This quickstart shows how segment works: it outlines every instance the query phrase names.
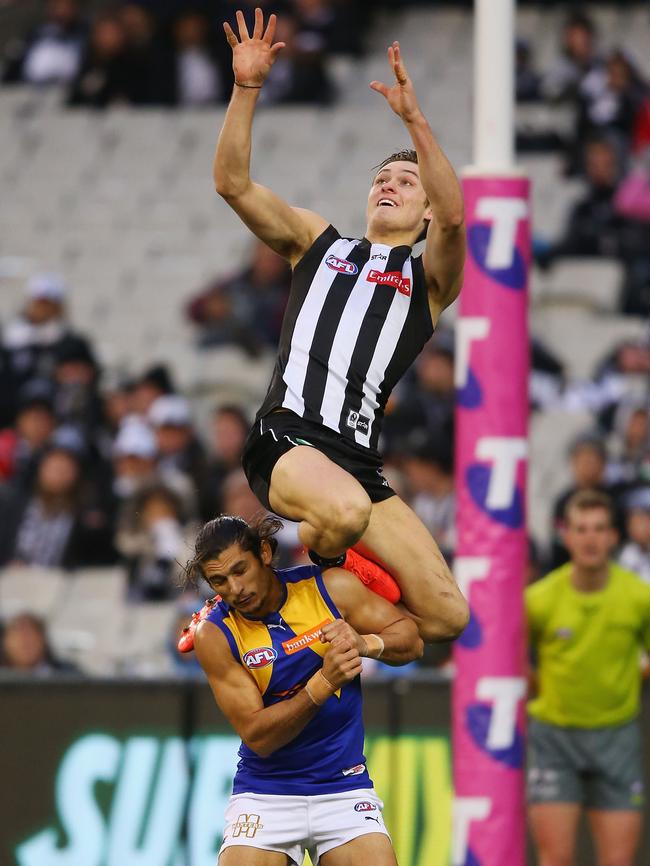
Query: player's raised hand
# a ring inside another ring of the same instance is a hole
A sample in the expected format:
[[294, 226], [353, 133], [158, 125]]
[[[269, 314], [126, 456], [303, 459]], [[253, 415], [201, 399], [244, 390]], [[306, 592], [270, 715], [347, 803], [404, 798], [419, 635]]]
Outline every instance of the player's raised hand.
[[229, 23], [225, 21], [223, 25], [227, 40], [233, 51], [233, 68], [235, 80], [239, 85], [253, 87], [260, 87], [263, 83], [277, 57], [281, 49], [285, 47], [285, 42], [273, 43], [277, 20], [275, 14], [271, 14], [265, 30], [263, 14], [261, 8], [256, 8], [254, 29], [252, 37], [248, 31], [243, 12], [238, 9], [236, 16], [239, 34], [239, 39], [232, 29]]
[[395, 41], [388, 49], [388, 59], [394, 72], [396, 83], [390, 87], [376, 80], [370, 83], [370, 88], [384, 96], [395, 113], [406, 123], [415, 120], [421, 113], [413, 85], [401, 56], [399, 43]]

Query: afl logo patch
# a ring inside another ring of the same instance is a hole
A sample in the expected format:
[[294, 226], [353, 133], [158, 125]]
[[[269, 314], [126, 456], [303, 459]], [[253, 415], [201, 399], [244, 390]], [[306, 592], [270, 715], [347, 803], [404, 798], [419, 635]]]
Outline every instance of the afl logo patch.
[[374, 811], [378, 808], [376, 805], [368, 801], [360, 801], [355, 804], [354, 809], [357, 812], [365, 812]]
[[263, 668], [273, 663], [277, 658], [278, 654], [275, 649], [268, 647], [258, 647], [247, 652], [243, 657], [243, 661], [248, 668], [256, 669]]
[[340, 273], [343, 273], [349, 275], [356, 275], [358, 272], [358, 267], [353, 263], [346, 260], [343, 260], [333, 255], [329, 255], [326, 259], [326, 263], [328, 267]]

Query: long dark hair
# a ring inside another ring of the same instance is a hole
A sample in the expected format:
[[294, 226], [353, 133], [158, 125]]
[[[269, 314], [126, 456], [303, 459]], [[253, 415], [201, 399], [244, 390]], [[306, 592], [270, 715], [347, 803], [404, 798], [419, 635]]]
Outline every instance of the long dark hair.
[[238, 544], [243, 551], [252, 553], [261, 562], [262, 542], [268, 542], [273, 555], [277, 551], [278, 542], [274, 536], [282, 529], [283, 523], [277, 518], [270, 515], [250, 523], [238, 516], [222, 514], [205, 524], [199, 532], [195, 542], [194, 557], [187, 562], [184, 570], [185, 584], [196, 585], [199, 578], [206, 579], [202, 566], [208, 561], [217, 557], [231, 545]]

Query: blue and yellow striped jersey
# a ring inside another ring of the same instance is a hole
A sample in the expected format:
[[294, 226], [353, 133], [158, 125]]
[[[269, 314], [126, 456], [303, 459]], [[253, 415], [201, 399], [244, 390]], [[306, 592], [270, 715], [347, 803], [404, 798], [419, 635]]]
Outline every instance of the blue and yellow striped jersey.
[[[260, 691], [265, 707], [292, 697], [322, 665], [322, 659], [329, 646], [320, 642], [319, 631], [325, 623], [341, 617], [325, 587], [320, 570], [314, 565], [276, 571], [284, 589], [284, 597], [279, 609], [261, 619], [249, 618], [220, 601], [207, 618], [224, 632], [234, 657], [247, 669]], [[305, 795], [325, 794], [371, 787], [363, 754], [364, 738], [360, 681], [358, 677], [325, 702], [316, 715], [295, 739], [268, 757], [263, 758], [241, 743], [233, 793]]]

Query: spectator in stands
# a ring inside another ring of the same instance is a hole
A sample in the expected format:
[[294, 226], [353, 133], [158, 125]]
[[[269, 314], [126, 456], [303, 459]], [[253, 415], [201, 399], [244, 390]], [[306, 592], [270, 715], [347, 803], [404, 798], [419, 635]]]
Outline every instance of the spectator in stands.
[[529, 722], [528, 802], [530, 822], [540, 864], [569, 864], [575, 862], [576, 837], [582, 811], [587, 809], [598, 863], [633, 866], [642, 830], [643, 786], [639, 716], [641, 675], [640, 652], [650, 650], [650, 586], [610, 560], [617, 540], [610, 500], [602, 494], [583, 490], [568, 502], [565, 538], [571, 561], [527, 588], [525, 598], [530, 637], [536, 660], [536, 693], [528, 706]]
[[129, 599], [135, 601], [158, 601], [172, 598], [180, 594], [181, 563], [187, 560], [196, 528], [188, 520], [179, 497], [168, 487], [160, 483], [144, 489], [134, 497], [129, 507], [122, 511], [116, 537], [116, 545], [126, 563], [129, 574]]
[[293, 0], [292, 8], [298, 23], [298, 40], [303, 45], [313, 45], [323, 52], [360, 55], [362, 47], [362, 40], [368, 27], [368, 19], [373, 10], [364, 4], [352, 3], [337, 3], [330, 0]]
[[4, 346], [2, 340], [2, 332], [0, 329], [0, 429], [7, 427], [12, 423], [16, 408], [16, 383], [14, 378], [10, 354]]
[[564, 365], [548, 348], [539, 338], [531, 335], [531, 367], [529, 379], [529, 389], [531, 408], [540, 411], [556, 407], [561, 400], [566, 381]]
[[425, 442], [405, 455], [402, 461], [402, 467], [407, 479], [410, 490], [409, 504], [439, 544], [442, 553], [448, 558], [453, 556], [455, 545], [455, 502], [453, 468], [450, 443], [445, 454], [443, 449], [433, 447], [431, 443]]
[[159, 396], [174, 394], [175, 389], [169, 369], [165, 365], [157, 364], [147, 369], [133, 385], [130, 395], [130, 411], [146, 419], [152, 405]]
[[598, 53], [596, 28], [591, 18], [581, 12], [575, 12], [568, 17], [563, 26], [561, 52], [543, 78], [542, 90], [545, 97], [552, 101], [575, 100], [578, 96], [582, 83], [591, 71], [602, 67], [602, 61]]
[[585, 166], [588, 189], [586, 195], [575, 204], [570, 212], [564, 232], [560, 239], [538, 256], [538, 263], [542, 266], [547, 266], [560, 257], [583, 256], [622, 257], [629, 252], [626, 236], [626, 221], [617, 212], [614, 205], [614, 195], [621, 175], [617, 149], [609, 139], [600, 138], [590, 141], [585, 148]]
[[141, 495], [142, 491], [163, 482], [181, 501], [185, 513], [193, 514], [196, 508], [196, 493], [191, 479], [185, 474], [167, 466], [163, 476], [157, 466], [157, 447], [156, 438], [150, 427], [139, 416], [128, 416], [121, 425], [113, 446], [113, 482], [112, 491], [117, 500], [119, 514], [131, 512], [134, 507], [134, 500]]
[[626, 525], [628, 540], [620, 552], [618, 560], [622, 566], [640, 575], [646, 583], [650, 583], [650, 485], [637, 490], [630, 494], [626, 501]]
[[3, 627], [0, 657], [0, 668], [12, 669], [17, 673], [26, 673], [40, 675], [67, 673], [78, 673], [77, 668], [69, 662], [58, 659], [52, 650], [48, 640], [45, 622], [41, 618], [29, 613], [20, 613], [9, 620]]
[[213, 105], [225, 99], [225, 81], [220, 69], [219, 59], [208, 17], [200, 12], [190, 9], [181, 14], [173, 23], [173, 38], [174, 48], [172, 64], [171, 87], [169, 101], [173, 104], [185, 107], [203, 107]]
[[515, 81], [516, 101], [520, 103], [538, 102], [541, 97], [541, 76], [535, 68], [531, 43], [526, 39], [518, 38], [516, 42], [515, 59]]
[[650, 95], [647, 94], [639, 107], [635, 118], [632, 142], [632, 148], [635, 153], [643, 153], [646, 149], [650, 147]]
[[419, 442], [430, 440], [434, 443], [447, 443], [453, 441], [453, 425], [455, 405], [454, 362], [453, 332], [440, 329], [431, 339], [415, 362], [413, 373], [398, 386], [393, 405], [389, 404], [389, 410], [385, 419], [384, 434], [388, 451], [399, 451], [408, 446], [408, 440]]
[[210, 448], [211, 454], [208, 465], [201, 508], [202, 517], [206, 522], [223, 511], [222, 496], [222, 487], [227, 474], [241, 466], [241, 458], [245, 441], [250, 427], [250, 423], [245, 412], [237, 405], [223, 405], [215, 409], [212, 415], [210, 429]]
[[577, 146], [594, 135], [606, 131], [617, 134], [622, 145], [626, 150], [632, 137], [637, 114], [647, 93], [647, 88], [634, 64], [622, 49], [616, 49], [609, 54], [603, 67], [592, 70], [584, 81], [580, 92], [576, 134]]
[[68, 569], [109, 564], [115, 561], [110, 513], [97, 502], [93, 490], [85, 489], [81, 455], [67, 443], [54, 443], [44, 455], [39, 464], [32, 493], [19, 490], [0, 489], [0, 566], [9, 563]]
[[164, 478], [169, 474], [183, 474], [190, 479], [197, 494], [202, 490], [206, 482], [207, 461], [204, 449], [194, 430], [190, 407], [186, 399], [178, 395], [166, 395], [158, 398], [151, 406], [148, 417], [156, 438], [158, 473]]
[[650, 405], [647, 399], [634, 401], [630, 399], [622, 403], [617, 411], [614, 423], [614, 434], [609, 448], [610, 458], [607, 467], [607, 478], [610, 483], [631, 485], [636, 482], [644, 469], [646, 462], [650, 461]]
[[589, 407], [597, 411], [600, 426], [607, 431], [612, 429], [617, 409], [622, 402], [628, 399], [631, 383], [637, 380], [642, 384], [647, 383], [650, 372], [650, 331], [645, 339], [625, 341], [617, 346], [598, 364], [593, 376], [593, 391]]
[[84, 338], [70, 335], [65, 338], [56, 346], [54, 376], [55, 390], [55, 409], [58, 420], [62, 423], [73, 425], [81, 431], [88, 443], [103, 420], [102, 402], [98, 392], [99, 367], [90, 345]]
[[[585, 435], [580, 437], [572, 444], [569, 453], [572, 484], [557, 498], [553, 507], [553, 542], [551, 556], [551, 565], [556, 568], [568, 560], [568, 552], [563, 542], [563, 532], [565, 524], [565, 511], [567, 503], [578, 491], [593, 490], [605, 493], [610, 492], [605, 479], [605, 472], [607, 461], [607, 451], [602, 439], [594, 435]], [[615, 523], [620, 524], [620, 519], [617, 513]]]
[[113, 447], [113, 492], [119, 501], [123, 501], [137, 493], [146, 486], [150, 486], [156, 479], [156, 456], [157, 452], [155, 437], [150, 428], [136, 416], [129, 416], [124, 420], [119, 428]]
[[633, 168], [623, 180], [616, 193], [614, 204], [617, 213], [628, 221], [630, 228], [638, 237], [638, 243], [626, 261], [626, 277], [622, 292], [621, 311], [631, 315], [650, 316], [650, 146], [640, 153]]
[[223, 513], [235, 515], [242, 517], [248, 521], [264, 512], [264, 508], [251, 490], [244, 473], [242, 469], [234, 469], [226, 476], [223, 486]]
[[82, 106], [100, 109], [117, 104], [131, 104], [136, 100], [134, 76], [128, 54], [127, 36], [120, 18], [114, 14], [105, 13], [98, 16], [92, 26], [84, 59], [78, 74], [72, 83], [68, 97], [68, 104], [72, 106]]
[[14, 426], [0, 431], [0, 482], [10, 481], [13, 487], [25, 490], [30, 490], [40, 457], [56, 426], [56, 418], [54, 412], [54, 393], [51, 383], [46, 380], [35, 379], [26, 383], [19, 392], [18, 405]]
[[65, 299], [66, 287], [61, 278], [55, 275], [42, 273], [34, 276], [27, 283], [27, 299], [23, 312], [5, 326], [3, 337], [3, 345], [12, 379], [16, 388], [33, 378], [50, 378], [54, 371], [56, 352], [61, 341], [71, 333], [70, 329], [65, 317]]
[[161, 51], [156, 39], [156, 22], [152, 13], [139, 2], [125, 2], [119, 10], [118, 15], [125, 37], [125, 51], [124, 64], [129, 76], [129, 102], [135, 105], [151, 105], [162, 101], [160, 97], [160, 78], [163, 66]]
[[327, 105], [332, 103], [335, 95], [333, 86], [327, 74], [322, 47], [315, 38], [308, 38], [308, 33], [301, 41], [298, 20], [292, 15], [278, 15], [275, 36], [276, 40], [284, 42], [286, 46], [276, 60], [267, 77], [260, 98], [260, 105], [283, 104], [308, 104]]
[[285, 261], [262, 242], [257, 241], [254, 246], [250, 264], [233, 276], [212, 283], [190, 302], [187, 308], [188, 317], [197, 325], [197, 344], [204, 349], [232, 344], [239, 346], [252, 356], [258, 355], [265, 348], [277, 345], [289, 290], [290, 270]]
[[3, 83], [23, 82], [40, 85], [68, 83], [73, 80], [79, 69], [86, 31], [82, 17], [78, 0], [47, 0], [44, 21], [38, 25], [26, 39], [11, 41], [5, 50], [3, 78]]
[[121, 374], [107, 376], [103, 374], [101, 395], [102, 405], [102, 414], [105, 430], [110, 437], [116, 436], [124, 420], [132, 414], [131, 395], [133, 385]]

